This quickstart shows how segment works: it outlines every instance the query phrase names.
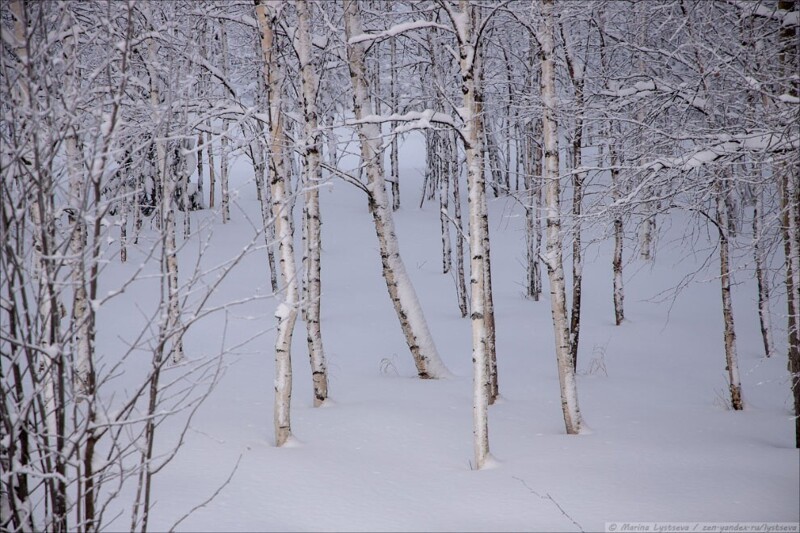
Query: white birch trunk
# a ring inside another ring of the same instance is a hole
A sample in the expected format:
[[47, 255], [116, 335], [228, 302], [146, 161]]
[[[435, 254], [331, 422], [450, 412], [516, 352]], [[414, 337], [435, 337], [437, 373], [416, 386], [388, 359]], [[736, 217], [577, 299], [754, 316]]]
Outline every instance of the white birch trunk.
[[[221, 166], [220, 170], [221, 200], [222, 222], [226, 223], [230, 221], [230, 212], [229, 173], [229, 163], [228, 136], [230, 125], [230, 121], [224, 118], [223, 123], [223, 132], [220, 139], [221, 145], [220, 156]], [[222, 50], [222, 64], [224, 77], [228, 80], [230, 68], [229, 65], [230, 61], [229, 56], [227, 35], [224, 20], [220, 18], [220, 35]]]
[[473, 443], [476, 469], [482, 469], [490, 456], [488, 428], [488, 410], [491, 381], [490, 374], [485, 302], [486, 298], [484, 250], [485, 243], [483, 217], [486, 192], [483, 168], [484, 155], [482, 141], [482, 126], [480, 120], [480, 102], [476, 90], [476, 49], [472, 41], [476, 25], [474, 7], [466, 0], [461, 0], [458, 16], [464, 25], [455, 24], [459, 43], [461, 87], [463, 105], [460, 110], [467, 170], [469, 213], [470, 276], [473, 379]]
[[721, 284], [723, 318], [724, 322], [724, 341], [726, 361], [726, 369], [728, 376], [731, 405], [734, 410], [743, 410], [741, 383], [739, 373], [735, 331], [731, 293], [729, 258], [728, 225], [728, 217], [727, 208], [724, 197], [728, 190], [719, 178], [716, 184], [716, 222], [719, 235], [720, 278]]
[[770, 290], [765, 269], [765, 260], [762, 241], [764, 237], [763, 224], [764, 213], [763, 200], [763, 186], [758, 186], [755, 195], [753, 219], [753, 246], [755, 269], [758, 291], [758, 307], [761, 333], [766, 357], [771, 357], [774, 352], [774, 343], [772, 337], [771, 315], [770, 308]]
[[[654, 259], [653, 234], [655, 227], [655, 212], [653, 202], [646, 200], [643, 204], [644, 218], [639, 228], [639, 243], [640, 259], [644, 261], [650, 261]], [[637, 45], [644, 46], [645, 36], [647, 29], [647, 6], [643, 3], [634, 4], [636, 22], [639, 29], [636, 36]], [[636, 66], [637, 74], [641, 76], [646, 76], [648, 71], [644, 58], [644, 54], [637, 54]], [[642, 124], [646, 121], [645, 108], [640, 104], [636, 112], [636, 120], [638, 124]], [[650, 185], [644, 188], [644, 193], [647, 198], [653, 194], [653, 189]], [[640, 135], [646, 134], [640, 130]], [[645, 160], [642, 155], [640, 161]]]
[[[366, 170], [371, 210], [379, 243], [384, 276], [389, 293], [408, 345], [414, 359], [419, 377], [424, 378], [440, 378], [448, 376], [449, 372], [441, 361], [428, 328], [417, 296], [400, 254], [398, 241], [394, 228], [393, 215], [386, 190], [381, 154], [381, 130], [375, 123], [360, 123], [358, 127], [363, 165]], [[366, 45], [359, 43], [348, 43], [347, 52], [353, 89], [354, 113], [357, 120], [371, 114], [368, 84], [365, 66]], [[344, 0], [345, 35], [347, 40], [363, 33], [357, 2], [353, 0]]]
[[[624, 319], [624, 296], [623, 273], [623, 242], [624, 238], [623, 229], [623, 221], [620, 214], [616, 214], [613, 222], [614, 232], [614, 250], [612, 262], [613, 276], [613, 297], [615, 317], [615, 323], [617, 326], [621, 325]], [[612, 144], [609, 148], [610, 154], [612, 189], [612, 197], [614, 202], [620, 201], [621, 193], [619, 179], [619, 171], [617, 167], [619, 163], [616, 147]]]
[[215, 208], [216, 174], [214, 163], [213, 136], [212, 123], [209, 118], [206, 123], [208, 131], [206, 135], [207, 143], [206, 142], [209, 167], [209, 208]]
[[131, 191], [128, 185], [128, 180], [126, 177], [122, 183], [121, 187], [120, 216], [120, 261], [124, 264], [127, 260], [128, 222], [129, 224], [130, 204], [134, 199], [130, 198]]
[[[278, 282], [278, 269], [276, 265], [275, 254], [276, 232], [272, 217], [272, 197], [269, 183], [265, 181], [267, 166], [267, 148], [261, 138], [264, 132], [260, 122], [257, 122], [255, 132], [257, 139], [251, 143], [251, 151], [254, 162], [254, 179], [261, 212], [269, 275], [272, 292], [277, 293], [279, 289]], [[267, 94], [268, 90], [266, 81], [262, 75], [258, 81], [258, 87], [256, 95], [256, 104], [260, 110], [268, 109]], [[260, 39], [257, 43], [257, 55], [262, 53]]]
[[535, 247], [535, 222], [538, 212], [537, 195], [533, 185], [534, 169], [533, 141], [529, 137], [526, 127], [521, 146], [522, 157], [523, 187], [525, 191], [525, 204], [526, 270], [526, 296], [538, 302], [539, 296], [535, 282], [535, 265], [538, 261], [538, 251]]
[[[174, 363], [181, 362], [184, 358], [182, 341], [183, 327], [180, 315], [178, 268], [175, 215], [173, 205], [173, 199], [175, 188], [175, 181], [168, 171], [168, 167], [166, 148], [163, 140], [158, 139], [159, 131], [155, 131], [155, 141], [157, 160], [157, 186], [161, 187], [160, 226], [163, 251], [162, 260], [162, 271], [166, 278], [167, 306], [167, 339], [171, 344], [171, 358]], [[155, 68], [158, 46], [153, 38], [148, 43], [149, 59], [147, 67], [150, 79], [150, 103], [155, 116], [153, 122], [157, 125], [163, 121], [158, 115], [162, 112], [160, 98], [160, 82]]]
[[555, 60], [553, 20], [553, 0], [543, 0], [542, 6], [544, 18], [539, 38], [543, 54], [542, 61], [541, 94], [544, 108], [543, 125], [544, 156], [545, 160], [544, 175], [547, 233], [546, 256], [546, 264], [550, 283], [551, 305], [561, 396], [562, 408], [567, 434], [579, 434], [582, 423], [578, 402], [575, 374], [571, 356], [570, 337], [566, 301], [562, 250], [563, 238], [561, 230], [560, 186], [558, 140], [558, 127], [556, 119]]
[[275, 390], [274, 419], [276, 446], [284, 446], [291, 436], [290, 409], [292, 386], [291, 343], [298, 311], [299, 297], [292, 228], [290, 222], [290, 204], [286, 189], [284, 159], [281, 154], [283, 131], [281, 104], [282, 65], [278, 62], [274, 31], [283, 2], [266, 2], [261, 0], [256, 3], [256, 11], [261, 37], [261, 41], [268, 92], [271, 153], [269, 169], [273, 206], [273, 213], [279, 245], [280, 267], [283, 286], [283, 300], [277, 307], [275, 315], [278, 320], [275, 349]]
[[437, 135], [439, 142], [439, 152], [437, 155], [439, 194], [440, 223], [442, 242], [442, 273], [446, 274], [450, 272], [452, 261], [451, 245], [448, 215], [449, 207], [449, 185], [450, 179], [449, 170], [450, 156], [449, 135], [445, 134]]
[[197, 194], [200, 200], [201, 205], [205, 205], [203, 182], [204, 183], [203, 149], [204, 141], [204, 136], [202, 131], [198, 133], [197, 142], [197, 170], [198, 174], [197, 189]]
[[325, 356], [323, 346], [320, 319], [321, 287], [321, 221], [319, 205], [319, 187], [321, 182], [320, 145], [316, 100], [318, 83], [311, 56], [311, 28], [309, 8], [306, 0], [297, 0], [296, 4], [298, 16], [298, 55], [300, 63], [303, 101], [305, 144], [303, 158], [303, 186], [305, 191], [304, 220], [305, 247], [304, 254], [305, 321], [307, 328], [307, 340], [312, 373], [315, 407], [320, 405], [328, 398], [328, 383]]
[[[73, 389], [78, 398], [88, 394], [91, 368], [91, 327], [86, 286], [86, 274], [85, 255], [87, 239], [87, 230], [84, 216], [85, 210], [83, 159], [75, 126], [71, 126], [64, 140], [67, 163], [67, 172], [69, 179], [70, 220], [72, 227], [69, 246], [72, 259], [71, 279], [73, 286], [73, 305], [72, 316], [75, 329], [73, 340], [74, 354], [74, 376]], [[67, 94], [77, 97], [79, 73], [75, 71], [78, 58], [75, 52], [76, 37], [72, 35], [65, 40], [64, 53], [65, 62], [70, 66], [65, 75], [65, 83]]]
[[[573, 231], [572, 262], [572, 301], [570, 321], [570, 346], [573, 368], [577, 370], [577, 364], [580, 336], [580, 323], [581, 313], [583, 264], [581, 235], [582, 225], [583, 184], [585, 177], [585, 173], [579, 170], [582, 164], [583, 117], [578, 116], [576, 122], [573, 133], [572, 160], [573, 183], [572, 224]], [[574, 73], [573, 82], [575, 88], [577, 113], [583, 114], [583, 78]]]
[[271, 214], [272, 196], [270, 192], [269, 184], [265, 182], [265, 177], [267, 165], [265, 150], [260, 141], [256, 141], [252, 143], [254, 163], [254, 179], [261, 212], [264, 239], [267, 253], [269, 274], [272, 292], [277, 293], [279, 289], [277, 278], [277, 269], [275, 261], [274, 245], [276, 240], [275, 227]]
[[326, 128], [327, 126], [326, 136], [327, 152], [329, 164], [333, 167], [337, 167], [338, 157], [338, 149], [337, 151], [338, 138], [334, 130], [334, 119], [332, 115], [327, 117]]
[[87, 238], [84, 217], [84, 201], [82, 159], [78, 143], [77, 135], [72, 129], [65, 139], [65, 149], [67, 156], [67, 165], [70, 183], [70, 201], [72, 229], [70, 240], [70, 252], [73, 258], [71, 275], [73, 287], [73, 305], [72, 316], [76, 331], [73, 338], [74, 350], [74, 365], [75, 379], [72, 390], [80, 397], [88, 392], [89, 375], [91, 370], [91, 342], [90, 321], [86, 286], [85, 255]]
[[[393, 211], [397, 211], [400, 207], [399, 164], [399, 142], [397, 134], [392, 136], [390, 148], [390, 169], [391, 177], [392, 207]], [[390, 54], [391, 68], [390, 87], [392, 110], [394, 113], [398, 108], [398, 104], [397, 87], [398, 83], [397, 76], [396, 39], [390, 39]], [[397, 126], [397, 122], [391, 122], [390, 126], [393, 132]]]
[[451, 159], [454, 221], [456, 228], [455, 242], [456, 270], [456, 280], [457, 296], [460, 313], [462, 318], [466, 317], [468, 313], [466, 281], [464, 262], [464, 238], [461, 208], [460, 182], [461, 172], [457, 143], [455, 137], [455, 132], [449, 143], [452, 148]]
[[[491, 270], [491, 250], [488, 217], [488, 207], [484, 184], [484, 192], [481, 196], [480, 211], [481, 234], [483, 241], [482, 251], [484, 300], [483, 305], [484, 323], [486, 331], [486, 351], [487, 371], [489, 376], [488, 395], [488, 404], [493, 405], [499, 394], [496, 354], [496, 339]], [[483, 70], [481, 52], [476, 45], [473, 52], [473, 78], [477, 80], [474, 90], [475, 109], [473, 115], [481, 140], [485, 139], [490, 140], [491, 136], [487, 134], [484, 120], [483, 97]], [[496, 149], [495, 147], [493, 160], [495, 161], [495, 178], [496, 192], [503, 184], [503, 176], [497, 165]], [[480, 18], [480, 7], [476, 7], [474, 13], [475, 18]], [[474, 21], [470, 33], [476, 31], [477, 25]], [[485, 152], [485, 147], [481, 145], [480, 152]]]

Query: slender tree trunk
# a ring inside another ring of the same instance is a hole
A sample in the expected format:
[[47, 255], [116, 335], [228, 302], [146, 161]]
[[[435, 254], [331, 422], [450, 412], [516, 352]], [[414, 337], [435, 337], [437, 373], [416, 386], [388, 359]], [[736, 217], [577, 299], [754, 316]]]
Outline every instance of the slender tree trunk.
[[[229, 180], [229, 152], [228, 147], [229, 141], [228, 136], [230, 128], [230, 121], [223, 118], [223, 132], [220, 138], [221, 147], [220, 154], [220, 176], [221, 194], [222, 222], [226, 223], [230, 221], [230, 203]], [[224, 21], [220, 18], [220, 35], [222, 51], [222, 64], [224, 77], [228, 80], [230, 58], [229, 58], [227, 32]]]
[[205, 205], [204, 192], [204, 175], [203, 154], [204, 136], [202, 132], [199, 132], [197, 138], [197, 170], [198, 174], [197, 183], [197, 195], [200, 200], [201, 205]]
[[739, 375], [735, 328], [734, 323], [731, 290], [729, 261], [728, 218], [724, 196], [727, 192], [727, 186], [723, 183], [723, 179], [717, 179], [716, 186], [716, 222], [719, 233], [720, 278], [721, 282], [722, 303], [724, 326], [724, 340], [726, 360], [726, 370], [728, 374], [731, 405], [734, 410], [743, 410], [741, 383]]
[[583, 268], [581, 235], [582, 223], [583, 185], [585, 174], [582, 168], [583, 123], [584, 105], [584, 66], [568, 37], [563, 25], [559, 24], [569, 76], [575, 95], [575, 115], [572, 133], [571, 162], [572, 183], [573, 187], [572, 202], [572, 298], [570, 324], [570, 348], [573, 368], [577, 370], [577, 361], [579, 348], [582, 293], [582, 278]]
[[277, 446], [284, 446], [291, 436], [290, 407], [292, 387], [291, 343], [298, 310], [299, 300], [292, 228], [289, 218], [291, 211], [286, 186], [284, 160], [281, 153], [281, 146], [284, 136], [281, 102], [281, 91], [283, 67], [280, 63], [274, 31], [277, 26], [280, 10], [278, 5], [257, 0], [256, 12], [261, 35], [262, 50], [264, 61], [264, 73], [268, 90], [270, 138], [271, 142], [270, 181], [273, 203], [273, 212], [279, 244], [281, 272], [284, 295], [275, 313], [278, 322], [275, 349], [275, 392], [274, 423]]
[[436, 164], [438, 169], [439, 179], [439, 196], [440, 202], [439, 206], [442, 243], [442, 271], [445, 275], [450, 271], [452, 263], [451, 250], [451, 244], [448, 215], [449, 209], [449, 184], [450, 180], [449, 171], [449, 165], [451, 160], [450, 151], [452, 148], [449, 144], [449, 135], [445, 134], [438, 134], [440, 151], [436, 156]]
[[539, 293], [536, 289], [535, 279], [536, 271], [535, 265], [538, 261], [538, 251], [535, 246], [535, 223], [538, 213], [537, 195], [533, 183], [535, 165], [534, 160], [532, 132], [530, 136], [526, 130], [521, 142], [523, 155], [523, 187], [525, 191], [524, 197], [526, 238], [526, 296], [536, 301], [539, 299]]
[[[491, 266], [490, 230], [488, 220], [488, 206], [486, 194], [480, 195], [479, 218], [482, 227], [481, 236], [483, 240], [482, 252], [484, 301], [483, 302], [484, 324], [486, 331], [486, 351], [487, 371], [489, 379], [488, 390], [488, 404], [493, 405], [499, 395], [496, 349], [496, 335], [494, 313]], [[474, 102], [475, 108], [473, 114], [481, 140], [487, 140], [487, 146], [480, 145], [479, 154], [487, 155], [487, 147], [493, 167], [495, 194], [496, 196], [508, 177], [501, 168], [496, 144], [487, 130], [485, 120], [483, 92], [484, 80], [483, 58], [479, 43], [475, 43], [473, 50], [473, 74], [476, 81], [474, 87]], [[481, 14], [481, 7], [476, 6], [473, 11], [473, 17], [479, 21]], [[477, 24], [471, 31], [477, 31]], [[462, 4], [462, 8], [466, 9], [467, 4]]]
[[[31, 337], [38, 350], [35, 363], [36, 381], [44, 409], [40, 423], [41, 441], [46, 450], [47, 472], [54, 474], [53, 480], [43, 480], [51, 506], [47, 519], [47, 529], [59, 533], [68, 531], [67, 460], [65, 453], [65, 375], [67, 371], [63, 349], [59, 342], [61, 301], [56, 286], [54, 258], [55, 225], [54, 186], [51, 173], [41, 167], [39, 148], [42, 142], [36, 129], [26, 129], [24, 143], [25, 153], [16, 156], [24, 167], [18, 169], [16, 179], [26, 181], [18, 185], [26, 194], [26, 205], [31, 222], [32, 252], [32, 275], [36, 282], [36, 300], [39, 307], [35, 310], [38, 327]], [[3, 35], [4, 43], [11, 42], [23, 76], [12, 89], [12, 103], [26, 114], [43, 113], [36, 98], [30, 98], [34, 80], [24, 75], [31, 71], [26, 67], [31, 59], [29, 52], [29, 19], [25, 4], [21, 0], [16, 0], [9, 5], [14, 21], [13, 37]]]
[[763, 187], [759, 185], [755, 193], [753, 220], [753, 246], [755, 269], [758, 291], [758, 307], [761, 333], [766, 357], [771, 357], [774, 352], [774, 346], [772, 336], [770, 304], [770, 291], [769, 282], [766, 277], [765, 260], [762, 241], [765, 237], [763, 225], [764, 211], [763, 204]]
[[277, 293], [279, 289], [277, 278], [277, 270], [275, 260], [274, 245], [276, 240], [275, 229], [271, 212], [272, 199], [269, 185], [265, 183], [266, 165], [266, 154], [263, 146], [260, 141], [252, 143], [254, 166], [254, 179], [262, 217], [263, 233], [267, 255], [270, 280], [272, 292]]
[[[158, 138], [162, 131], [156, 131], [153, 136], [156, 149], [156, 181], [161, 191], [159, 212], [162, 244], [163, 249], [162, 260], [162, 272], [166, 279], [166, 290], [168, 297], [167, 339], [171, 342], [171, 355], [173, 363], [178, 363], [184, 359], [182, 340], [183, 328], [181, 321], [178, 288], [178, 265], [175, 220], [173, 201], [175, 190], [175, 177], [170, 175], [168, 171], [167, 153], [164, 141]], [[149, 53], [148, 70], [150, 78], [150, 103], [155, 114], [162, 105], [159, 77], [155, 69], [158, 46], [154, 39], [149, 39]]]
[[461, 210], [460, 182], [461, 168], [456, 140], [452, 137], [449, 142], [452, 149], [451, 159], [454, 220], [456, 228], [455, 254], [456, 256], [456, 283], [458, 304], [462, 319], [466, 317], [468, 313], [466, 282], [464, 259], [464, 237]]
[[[784, 161], [779, 162], [778, 169], [781, 185], [781, 228], [784, 245], [785, 263], [785, 282], [787, 294], [788, 364], [794, 403], [796, 447], [800, 448], [800, 171], [798, 171], [798, 159], [796, 150], [786, 156]], [[780, 90], [795, 97], [799, 96], [800, 88], [796, 73], [800, 67], [800, 56], [797, 49], [797, 27], [784, 24], [779, 33], [780, 51], [779, 56], [784, 78], [788, 80]], [[797, 14], [796, 3], [791, 0], [779, 0], [777, 8]]]
[[[260, 122], [256, 122], [255, 128], [257, 140], [251, 144], [251, 152], [253, 156], [256, 190], [261, 210], [264, 237], [268, 264], [271, 289], [274, 295], [279, 291], [278, 278], [278, 269], [276, 265], [275, 253], [276, 233], [275, 226], [272, 216], [272, 197], [270, 185], [265, 180], [267, 169], [267, 151], [262, 139], [264, 135], [263, 127]], [[268, 92], [266, 81], [262, 75], [258, 82], [258, 91], [256, 97], [256, 102], [262, 112], [269, 109], [269, 105], [266, 101], [266, 96]], [[260, 39], [257, 43], [257, 54], [262, 54]]]
[[334, 119], [332, 115], [327, 116], [327, 130], [326, 134], [327, 148], [329, 163], [332, 167], [336, 167], [338, 160], [337, 147], [338, 139], [334, 129]]
[[[392, 207], [393, 211], [397, 211], [400, 207], [399, 164], [399, 142], [398, 135], [393, 135], [391, 140], [390, 151], [390, 167], [391, 177]], [[396, 39], [390, 39], [391, 76], [390, 81], [391, 99], [393, 113], [398, 109], [398, 102], [397, 87], [398, 83], [397, 76]], [[397, 126], [397, 122], [390, 122], [391, 128], [393, 132]]]
[[175, 156], [179, 158], [178, 163], [181, 193], [180, 198], [181, 204], [181, 208], [183, 212], [183, 219], [184, 239], [188, 239], [191, 234], [191, 212], [192, 208], [190, 200], [189, 188], [190, 178], [192, 171], [188, 166], [181, 148], [176, 151]]
[[[517, 131], [516, 125], [518, 118], [518, 107], [515, 101], [514, 92], [513, 68], [507, 49], [502, 49], [504, 60], [507, 90], [506, 95], [507, 101], [505, 111], [505, 124], [504, 177], [504, 184], [507, 192], [511, 190], [511, 180], [512, 142], [512, 134]], [[518, 189], [519, 181], [517, 176], [517, 185], [516, 189]], [[518, 159], [514, 158], [515, 162]]]
[[537, 140], [532, 149], [533, 153], [534, 172], [532, 178], [535, 191], [534, 234], [533, 275], [533, 281], [534, 301], [538, 301], [541, 295], [542, 291], [541, 249], [544, 238], [542, 225], [543, 205], [544, 183], [542, 172], [543, 153], [542, 136], [542, 121], [537, 121], [533, 134], [533, 138]]
[[[367, 174], [370, 206], [379, 243], [385, 281], [409, 348], [415, 361], [419, 378], [441, 378], [449, 374], [438, 354], [420, 306], [419, 301], [400, 255], [398, 240], [395, 233], [392, 212], [386, 191], [381, 157], [380, 130], [374, 123], [359, 123], [358, 128], [360, 140], [362, 162]], [[348, 43], [347, 51], [353, 90], [355, 119], [359, 120], [370, 114], [369, 92], [365, 66], [366, 47], [361, 43]], [[349, 39], [363, 33], [358, 6], [356, 0], [344, 0], [345, 37]]]
[[798, 331], [798, 322], [800, 318], [800, 274], [800, 245], [796, 244], [800, 236], [798, 228], [800, 224], [800, 215], [796, 212], [798, 208], [797, 203], [800, 199], [800, 185], [796, 173], [786, 164], [778, 164], [778, 170], [781, 176], [780, 184], [781, 200], [781, 230], [784, 247], [785, 275], [785, 283], [787, 294], [787, 307], [788, 367], [795, 407], [796, 425], [796, 444], [800, 449], [800, 335]]
[[206, 135], [207, 141], [207, 151], [209, 167], [209, 208], [215, 208], [216, 175], [214, 163], [213, 140], [213, 133], [211, 120], [209, 118], [206, 122], [208, 130]]
[[[620, 214], [616, 213], [613, 221], [614, 233], [614, 251], [612, 263], [613, 273], [613, 295], [615, 318], [615, 323], [617, 326], [621, 325], [624, 319], [624, 297], [623, 274], [623, 221]], [[619, 160], [616, 149], [612, 142], [609, 148], [610, 154], [612, 189], [612, 196], [615, 203], [621, 198], [621, 193], [619, 179], [619, 172], [618, 168]]]
[[124, 264], [127, 260], [128, 230], [129, 215], [131, 202], [134, 201], [130, 197], [131, 192], [128, 183], [128, 179], [126, 175], [122, 181], [120, 191], [121, 198], [120, 199], [120, 261]]
[[[31, 261], [32, 276], [37, 282], [38, 313], [41, 324], [36, 340], [41, 344], [41, 349], [37, 356], [36, 366], [43, 389], [47, 413], [44, 423], [46, 431], [44, 439], [48, 441], [56, 435], [56, 421], [55, 390], [53, 371], [55, 364], [47, 355], [49, 347], [55, 345], [57, 326], [59, 302], [57, 293], [54, 292], [53, 281], [50, 271], [49, 249], [51, 244], [49, 237], [49, 226], [46, 222], [46, 205], [52, 193], [47, 176], [36, 173], [33, 184], [19, 189], [27, 191], [26, 200], [31, 227], [32, 248]], [[14, 52], [24, 70], [24, 64], [28, 59], [27, 13], [22, 0], [14, 0], [10, 5], [10, 11], [14, 18]], [[29, 90], [30, 79], [14, 86], [12, 94], [13, 102], [21, 109], [33, 112]], [[18, 160], [27, 166], [33, 166], [37, 157], [34, 134], [29, 134], [25, 140], [26, 152]], [[17, 177], [27, 175], [26, 168], [22, 167], [16, 173]], [[47, 442], [48, 449], [52, 443]]]
[[326, 363], [323, 347], [320, 320], [321, 282], [321, 222], [319, 204], [319, 187], [321, 182], [320, 147], [316, 101], [317, 78], [311, 58], [311, 19], [307, 0], [298, 0], [296, 4], [298, 15], [298, 55], [300, 63], [303, 98], [305, 149], [303, 161], [305, 198], [304, 211], [304, 228], [305, 242], [304, 259], [305, 319], [308, 333], [307, 340], [311, 365], [314, 390], [314, 406], [320, 406], [328, 397], [328, 384]]
[[[572, 158], [573, 201], [572, 206], [573, 245], [572, 250], [572, 278], [573, 286], [570, 325], [570, 346], [573, 369], [577, 370], [577, 364], [580, 335], [583, 266], [581, 232], [582, 226], [583, 183], [586, 175], [581, 169], [582, 161], [583, 116], [577, 116], [573, 133]], [[576, 109], [579, 114], [583, 114], [583, 83], [582, 77], [574, 81], [576, 96]]]
[[460, 112], [463, 125], [462, 134], [466, 159], [469, 208], [469, 233], [472, 343], [473, 377], [473, 443], [476, 469], [483, 468], [489, 456], [488, 409], [491, 387], [490, 364], [486, 318], [486, 306], [485, 227], [483, 223], [485, 197], [484, 156], [480, 98], [476, 80], [480, 79], [478, 60], [478, 48], [473, 41], [475, 32], [480, 23], [476, 18], [479, 14], [476, 8], [467, 0], [461, 0], [459, 18], [465, 22], [463, 28], [457, 28], [459, 47], [463, 105]]
[[539, 141], [541, 134], [541, 121], [537, 120], [535, 126], [532, 124], [525, 127], [525, 133], [522, 145], [524, 153], [523, 162], [523, 186], [525, 190], [526, 240], [526, 262], [527, 266], [526, 287], [526, 294], [535, 301], [539, 301], [542, 289], [542, 280], [540, 264], [540, 254], [542, 238], [541, 221], [542, 193], [541, 173], [542, 159], [542, 149]]
[[558, 140], [558, 127], [556, 119], [555, 62], [553, 19], [553, 0], [543, 0], [542, 4], [544, 20], [540, 32], [540, 45], [543, 53], [542, 60], [541, 94], [544, 107], [543, 124], [545, 168], [544, 173], [547, 230], [546, 263], [550, 284], [551, 304], [563, 415], [567, 434], [579, 434], [582, 424], [578, 401], [575, 374], [571, 356], [569, 326], [567, 314], [562, 249], [563, 239], [561, 230], [560, 186]]
[[84, 181], [83, 162], [77, 135], [73, 128], [68, 134], [65, 140], [68, 172], [70, 181], [70, 202], [72, 230], [70, 238], [70, 252], [73, 258], [72, 272], [73, 296], [72, 319], [76, 329], [73, 339], [75, 353], [73, 389], [77, 396], [84, 396], [88, 391], [87, 387], [91, 366], [92, 348], [90, 343], [91, 335], [91, 323], [89, 315], [89, 305], [86, 288], [85, 256], [87, 239], [85, 217]]

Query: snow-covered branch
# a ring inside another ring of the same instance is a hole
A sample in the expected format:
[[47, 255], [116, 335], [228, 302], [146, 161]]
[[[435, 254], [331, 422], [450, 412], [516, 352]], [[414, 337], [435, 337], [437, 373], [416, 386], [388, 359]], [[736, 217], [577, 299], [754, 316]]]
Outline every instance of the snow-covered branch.
[[357, 120], [351, 120], [347, 121], [347, 125], [351, 126], [361, 124], [378, 124], [386, 122], [402, 122], [407, 123], [399, 127], [397, 132], [407, 131], [411, 129], [424, 129], [432, 127], [432, 124], [437, 124], [449, 126], [454, 128], [456, 127], [452, 117], [447, 114], [427, 109], [423, 111], [413, 111], [403, 114], [395, 113], [387, 116], [383, 115], [369, 115]]
[[673, 158], [661, 158], [652, 163], [647, 167], [654, 171], [665, 169], [691, 170], [725, 157], [735, 156], [747, 152], [753, 152], [772, 153], [800, 149], [800, 136], [796, 135], [787, 137], [783, 135], [771, 133], [756, 133], [754, 134], [742, 134], [733, 136], [725, 135], [719, 135], [716, 143], [708, 147]]
[[375, 33], [364, 33], [353, 37], [348, 40], [348, 44], [362, 43], [386, 39], [410, 31], [420, 29], [433, 27], [449, 31], [454, 31], [450, 27], [435, 22], [422, 20], [398, 24], [386, 30]]
[[792, 27], [800, 24], [800, 11], [789, 11], [776, 8], [772, 8], [760, 2], [754, 2], [739, 0], [728, 0], [729, 4], [747, 12], [752, 16], [767, 18], [778, 21], [782, 27]]
[[657, 92], [676, 96], [692, 107], [703, 113], [709, 113], [707, 100], [698, 96], [694, 96], [687, 91], [684, 83], [677, 87], [673, 87], [663, 81], [654, 78], [646, 81], [640, 81], [629, 87], [615, 90], [608, 90], [600, 91], [599, 95], [617, 98], [629, 98], [635, 96], [643, 96]]

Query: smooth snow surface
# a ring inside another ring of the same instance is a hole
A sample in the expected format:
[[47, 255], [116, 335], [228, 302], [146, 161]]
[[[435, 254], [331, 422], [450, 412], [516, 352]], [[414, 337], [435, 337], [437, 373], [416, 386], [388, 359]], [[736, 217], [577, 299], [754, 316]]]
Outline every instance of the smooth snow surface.
[[[665, 229], [654, 266], [631, 259], [631, 241], [625, 242], [626, 322], [614, 327], [611, 262], [613, 238], [588, 248], [585, 256], [583, 320], [578, 382], [582, 413], [589, 430], [577, 437], [564, 434], [548, 297], [537, 303], [523, 298], [524, 215], [511, 199], [489, 199], [501, 400], [489, 412], [491, 468], [472, 471], [472, 395], [470, 321], [459, 317], [453, 276], [441, 274], [438, 202], [418, 207], [424, 156], [418, 136], [409, 138], [401, 154], [403, 203], [395, 218], [401, 249], [442, 359], [455, 376], [444, 380], [419, 380], [382, 280], [378, 246], [363, 192], [341, 181], [320, 190], [323, 225], [322, 328], [330, 375], [330, 401], [322, 408], [312, 408], [312, 386], [304, 328], [299, 320], [294, 340], [293, 440], [284, 448], [273, 447], [274, 316], [279, 298], [270, 297], [266, 253], [262, 247], [248, 254], [216, 291], [209, 306], [237, 300], [245, 303], [200, 320], [185, 336], [185, 353], [191, 359], [225, 350], [226, 375], [196, 416], [179, 457], [156, 476], [151, 529], [164, 530], [219, 488], [241, 456], [240, 465], [230, 483], [213, 501], [179, 524], [182, 531], [573, 531], [602, 531], [606, 521], [798, 521], [798, 452], [793, 446], [793, 423], [784, 345], [772, 359], [762, 358], [754, 280], [743, 274], [735, 278], [734, 303], [746, 411], [732, 412], [721, 405], [727, 389], [716, 255], [688, 289], [659, 303], [656, 296], [702, 265], [706, 251], [695, 253], [677, 239], [682, 222], [679, 214], [659, 225]], [[218, 214], [208, 210], [191, 214], [209, 242], [199, 262], [209, 269], [237, 255], [250, 242], [263, 242], [254, 229], [261, 218], [249, 167], [241, 159], [231, 173], [231, 187], [238, 190], [230, 224], [220, 225]], [[151, 278], [112, 301], [122, 311], [158, 296], [158, 279]], [[110, 350], [141, 313], [132, 313], [123, 321], [101, 324], [99, 343]], [[197, 234], [182, 250], [182, 275], [193, 267], [199, 249]], [[163, 450], [177, 438], [168, 424], [159, 429], [155, 444]], [[133, 249], [128, 265], [108, 265], [108, 279], [114, 279], [113, 268], [130, 273], [140, 261]], [[125, 527], [127, 516], [110, 527]], [[782, 308], [775, 302], [776, 323]]]

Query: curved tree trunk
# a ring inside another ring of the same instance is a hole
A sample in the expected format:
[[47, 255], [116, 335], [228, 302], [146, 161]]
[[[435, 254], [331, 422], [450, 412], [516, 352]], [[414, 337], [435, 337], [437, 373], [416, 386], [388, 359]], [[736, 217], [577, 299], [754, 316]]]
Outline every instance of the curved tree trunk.
[[[445, 378], [449, 373], [439, 356], [426, 322], [417, 296], [400, 254], [398, 240], [395, 232], [391, 206], [386, 192], [381, 147], [381, 131], [375, 123], [358, 123], [362, 160], [367, 175], [370, 207], [380, 248], [384, 279], [420, 378]], [[371, 114], [369, 90], [365, 66], [366, 47], [361, 43], [348, 43], [352, 36], [363, 34], [357, 0], [344, 0], [345, 21], [345, 36], [348, 41], [347, 52], [353, 90], [355, 119], [359, 120]]]

